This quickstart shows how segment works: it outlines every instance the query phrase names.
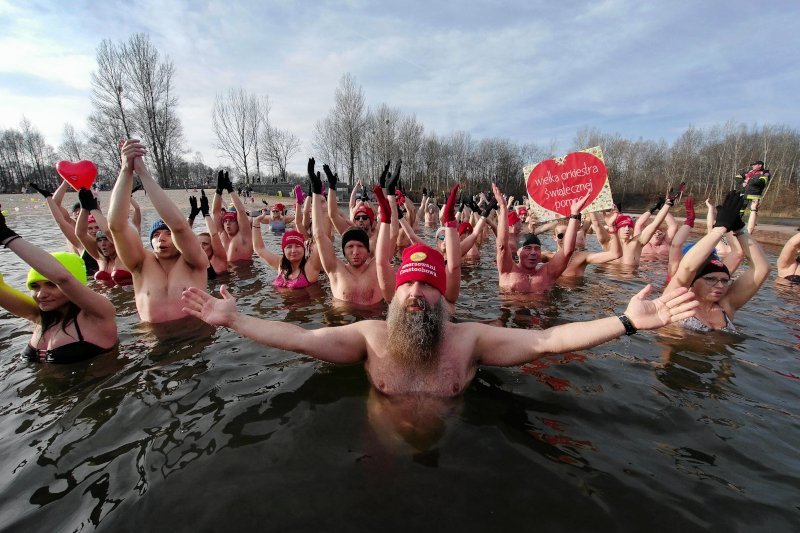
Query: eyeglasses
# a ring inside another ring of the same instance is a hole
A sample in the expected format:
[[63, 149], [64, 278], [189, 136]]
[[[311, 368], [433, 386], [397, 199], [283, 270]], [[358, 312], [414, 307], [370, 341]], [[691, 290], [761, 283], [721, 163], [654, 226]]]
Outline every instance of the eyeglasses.
[[439, 240], [445, 240], [445, 234], [443, 233], [441, 233], [436, 236], [436, 238]]
[[562, 232], [557, 234], [556, 237], [558, 240], [562, 240], [564, 238], [565, 234]]
[[280, 210], [274, 209], [270, 211], [273, 213], [280, 213]]
[[705, 276], [701, 278], [707, 286], [712, 287], [716, 286], [717, 284], [721, 284], [721, 286], [726, 287], [731, 284], [733, 280], [729, 278], [721, 278], [710, 276]]
[[358, 215], [354, 217], [355, 222], [356, 221], [363, 220], [369, 220], [369, 216], [365, 215]]

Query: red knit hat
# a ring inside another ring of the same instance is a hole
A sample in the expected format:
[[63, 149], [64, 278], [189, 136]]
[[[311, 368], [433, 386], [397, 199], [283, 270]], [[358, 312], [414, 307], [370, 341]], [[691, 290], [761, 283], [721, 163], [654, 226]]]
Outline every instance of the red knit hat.
[[304, 237], [300, 232], [293, 230], [289, 230], [284, 233], [281, 244], [281, 249], [284, 250], [288, 244], [297, 244], [303, 246], [305, 241]]
[[281, 212], [285, 211], [285, 205], [281, 203], [276, 203], [273, 207], [273, 208], [278, 210]]
[[354, 219], [358, 214], [366, 214], [368, 217], [371, 223], [375, 223], [375, 213], [370, 207], [365, 204], [360, 204], [356, 209], [353, 215]]
[[463, 222], [458, 226], [457, 231], [459, 236], [460, 236], [465, 232], [467, 231], [472, 232], [473, 230], [473, 226], [468, 222]]
[[237, 220], [237, 215], [236, 211], [228, 210], [230, 211], [227, 211], [223, 214], [222, 219], [223, 221], [230, 220]]
[[508, 224], [511, 226], [515, 225], [515, 224], [521, 220], [515, 211], [512, 211], [507, 214], [508, 219]]
[[434, 287], [443, 295], [446, 291], [446, 274], [444, 258], [438, 251], [424, 244], [415, 244], [405, 249], [402, 255], [402, 261], [396, 276], [396, 288], [405, 283], [417, 281], [426, 283]]
[[631, 217], [627, 215], [618, 215], [614, 222], [614, 226], [618, 229], [625, 227], [634, 227], [634, 223]]
[[94, 215], [90, 214], [87, 217], [87, 223], [96, 223], [96, 220]]

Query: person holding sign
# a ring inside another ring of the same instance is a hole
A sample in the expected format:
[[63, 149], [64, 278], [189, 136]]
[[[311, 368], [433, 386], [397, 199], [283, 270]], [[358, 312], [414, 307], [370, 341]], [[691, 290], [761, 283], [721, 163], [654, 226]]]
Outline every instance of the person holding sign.
[[514, 261], [511, 248], [507, 207], [499, 188], [494, 183], [492, 187], [498, 206], [498, 210], [496, 256], [500, 289], [505, 292], [526, 293], [543, 292], [548, 291], [569, 265], [569, 261], [575, 249], [575, 243], [581, 217], [580, 212], [589, 197], [589, 193], [570, 202], [570, 217], [564, 236], [562, 246], [545, 265], [541, 265], [541, 244], [536, 234], [526, 233], [521, 234], [515, 247], [519, 262]]

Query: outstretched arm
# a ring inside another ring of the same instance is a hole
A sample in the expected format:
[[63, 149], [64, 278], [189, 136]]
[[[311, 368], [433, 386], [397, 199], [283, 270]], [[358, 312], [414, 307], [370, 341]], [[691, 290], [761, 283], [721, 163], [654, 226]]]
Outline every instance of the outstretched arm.
[[195, 287], [184, 290], [182, 297], [185, 312], [212, 325], [227, 327], [238, 333], [264, 345], [304, 354], [325, 361], [336, 363], [355, 363], [364, 359], [367, 355], [367, 345], [363, 331], [364, 321], [337, 327], [325, 327], [314, 330], [307, 330], [290, 323], [266, 320], [242, 314], [236, 310], [235, 300], [224, 284], [220, 289], [221, 300]]
[[792, 268], [796, 261], [796, 259], [800, 253], [800, 233], [797, 233], [787, 241], [782, 249], [777, 261], [778, 275], [783, 277], [789, 274], [793, 273], [793, 271], [784, 273], [787, 269]]
[[[512, 366], [524, 364], [545, 355], [568, 352], [593, 347], [623, 335], [626, 331], [621, 320], [616, 316], [587, 322], [578, 322], [557, 326], [543, 331], [509, 328], [499, 328], [482, 324], [475, 324], [482, 331], [477, 335], [476, 354], [480, 363], [498, 366]], [[694, 310], [698, 304], [694, 299], [694, 294], [684, 288], [678, 289], [653, 300], [646, 299], [653, 289], [648, 285], [631, 299], [625, 313], [636, 330], [655, 329], [694, 315]]]
[[62, 205], [63, 198], [68, 187], [68, 182], [62, 181], [52, 196], [46, 196], [46, 202], [54, 220], [71, 245], [78, 249], [82, 248], [82, 244], [75, 234], [75, 224], [67, 211]]
[[280, 269], [281, 256], [277, 255], [266, 248], [261, 231], [261, 224], [263, 220], [267, 215], [261, 215], [252, 220], [252, 234], [253, 248], [257, 255], [263, 259], [269, 266], [276, 270]]

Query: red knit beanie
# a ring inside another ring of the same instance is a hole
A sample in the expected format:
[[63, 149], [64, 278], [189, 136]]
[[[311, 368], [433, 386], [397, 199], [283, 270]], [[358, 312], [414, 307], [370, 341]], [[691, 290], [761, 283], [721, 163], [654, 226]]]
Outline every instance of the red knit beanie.
[[446, 274], [444, 258], [440, 252], [424, 244], [415, 244], [405, 249], [402, 255], [402, 262], [398, 270], [396, 278], [396, 288], [405, 283], [417, 281], [426, 283], [434, 287], [443, 295], [446, 291]]
[[294, 230], [289, 230], [284, 233], [281, 244], [281, 249], [284, 250], [288, 244], [297, 244], [301, 246], [305, 245], [304, 244], [304, 239], [303, 235], [299, 232]]

